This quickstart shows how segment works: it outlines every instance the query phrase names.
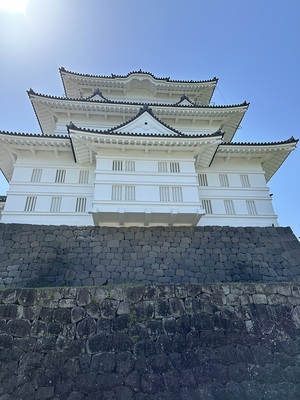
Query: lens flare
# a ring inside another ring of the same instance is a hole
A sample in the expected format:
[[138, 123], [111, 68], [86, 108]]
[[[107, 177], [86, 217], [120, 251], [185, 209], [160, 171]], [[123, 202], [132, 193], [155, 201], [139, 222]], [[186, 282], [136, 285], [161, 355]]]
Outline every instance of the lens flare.
[[0, 0], [0, 12], [3, 11], [9, 12], [12, 13], [21, 13], [26, 16], [26, 12], [28, 0]]

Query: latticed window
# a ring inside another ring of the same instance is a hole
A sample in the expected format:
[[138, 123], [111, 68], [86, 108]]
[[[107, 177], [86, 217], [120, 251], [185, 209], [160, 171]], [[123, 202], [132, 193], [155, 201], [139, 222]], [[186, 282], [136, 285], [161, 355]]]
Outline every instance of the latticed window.
[[135, 171], [135, 161], [125, 161], [125, 171]]
[[250, 185], [249, 176], [246, 174], [241, 174], [240, 177], [242, 187], [250, 187]]
[[225, 210], [226, 214], [231, 214], [231, 215], [235, 214], [234, 204], [232, 200], [224, 200], [224, 202]]
[[51, 201], [50, 212], [58, 212], [60, 211], [62, 198], [60, 197], [54, 196]]
[[179, 173], [180, 171], [180, 169], [179, 162], [170, 162], [170, 172], [173, 173]]
[[171, 201], [170, 200], [170, 198], [169, 187], [159, 187], [160, 199], [160, 201], [165, 202]]
[[112, 188], [112, 194], [111, 199], [115, 201], [135, 201], [135, 186], [119, 185], [113, 185]]
[[198, 174], [199, 187], [200, 186], [208, 186], [208, 184], [207, 175], [205, 174]]
[[180, 166], [179, 162], [158, 162], [158, 172], [166, 173], [170, 172], [171, 173], [179, 173], [180, 171]]
[[113, 160], [112, 170], [115, 171], [122, 171], [123, 169], [123, 162], [119, 160]]
[[87, 199], [84, 197], [78, 197], [76, 200], [75, 212], [84, 212], [86, 211], [86, 207]]
[[135, 161], [127, 161], [117, 160], [113, 160], [112, 170], [115, 171], [135, 171]]
[[160, 172], [164, 173], [168, 172], [168, 167], [167, 162], [158, 162], [158, 172]]
[[79, 177], [79, 183], [82, 184], [87, 184], [89, 179], [89, 171], [85, 170], [80, 170]]
[[32, 182], [39, 182], [41, 181], [42, 169], [40, 168], [35, 168], [32, 170], [31, 181]]
[[250, 215], [257, 215], [257, 211], [255, 201], [251, 200], [246, 200], [246, 204], [249, 216]]
[[124, 200], [127, 201], [134, 201], [135, 199], [135, 186], [124, 186]]
[[183, 200], [182, 192], [182, 188], [180, 187], [173, 187], [171, 188], [172, 192], [172, 198], [174, 202], [182, 202]]
[[24, 211], [29, 212], [33, 212], [35, 210], [37, 197], [35, 196], [27, 196], [25, 204]]
[[159, 186], [160, 201], [163, 202], [171, 202], [169, 201], [178, 202], [182, 202], [183, 200], [182, 189], [181, 187], [177, 187], [161, 186], [160, 188]]
[[65, 182], [66, 170], [64, 169], [59, 169], [56, 171], [55, 182], [58, 183], [63, 183]]
[[228, 187], [229, 185], [228, 175], [226, 174], [219, 174], [220, 185], [223, 187]]
[[212, 205], [211, 200], [205, 199], [203, 200], [202, 201], [202, 205], [205, 210], [206, 214], [211, 214], [213, 213], [212, 209]]

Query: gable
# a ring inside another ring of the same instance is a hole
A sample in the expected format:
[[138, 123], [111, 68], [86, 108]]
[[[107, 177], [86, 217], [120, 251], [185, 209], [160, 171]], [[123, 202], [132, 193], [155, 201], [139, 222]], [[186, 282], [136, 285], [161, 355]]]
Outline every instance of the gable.
[[127, 123], [123, 124], [123, 125], [112, 130], [112, 132], [118, 133], [122, 133], [147, 134], [154, 134], [170, 136], [171, 134], [172, 136], [176, 135], [180, 136], [180, 132], [172, 129], [165, 125], [157, 119], [147, 111], [144, 111], [138, 116], [132, 120]]

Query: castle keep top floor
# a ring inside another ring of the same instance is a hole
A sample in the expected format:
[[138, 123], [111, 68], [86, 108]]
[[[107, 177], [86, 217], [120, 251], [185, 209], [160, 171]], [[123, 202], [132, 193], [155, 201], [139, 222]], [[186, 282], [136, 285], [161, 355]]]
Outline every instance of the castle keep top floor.
[[218, 78], [202, 81], [188, 81], [172, 80], [169, 78], [158, 78], [150, 73], [141, 71], [131, 72], [126, 75], [97, 76], [93, 75], [85, 75], [67, 71], [63, 68], [59, 68], [66, 96], [67, 98], [93, 99], [93, 95], [101, 88], [102, 96], [114, 101], [139, 102], [170, 104], [178, 103], [183, 94], [189, 98], [191, 102], [197, 105], [205, 106], [209, 105], [215, 88], [218, 82]]

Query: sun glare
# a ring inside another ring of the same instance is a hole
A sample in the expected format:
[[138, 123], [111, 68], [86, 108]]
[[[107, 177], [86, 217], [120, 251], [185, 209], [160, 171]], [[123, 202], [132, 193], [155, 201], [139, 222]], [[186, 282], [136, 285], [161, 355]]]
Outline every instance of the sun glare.
[[12, 13], [21, 13], [26, 16], [26, 12], [28, 0], [0, 0], [0, 11], [4, 11]]

